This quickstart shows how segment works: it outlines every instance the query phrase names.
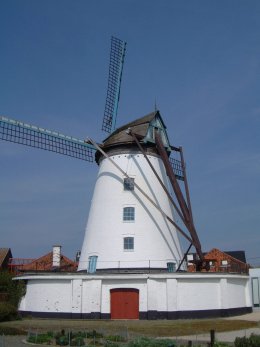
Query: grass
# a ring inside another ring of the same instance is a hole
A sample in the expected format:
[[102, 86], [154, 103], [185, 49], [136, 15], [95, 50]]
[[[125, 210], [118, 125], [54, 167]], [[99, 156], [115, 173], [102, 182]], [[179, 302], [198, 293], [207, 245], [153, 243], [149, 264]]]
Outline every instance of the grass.
[[0, 328], [5, 327], [16, 328], [27, 331], [35, 330], [40, 333], [41, 332], [67, 330], [77, 331], [84, 330], [90, 331], [94, 329], [99, 332], [103, 332], [107, 335], [113, 335], [117, 334], [121, 331], [128, 331], [129, 336], [133, 337], [143, 335], [141, 336], [160, 337], [173, 337], [197, 334], [206, 333], [213, 329], [217, 332], [221, 332], [246, 329], [259, 326], [258, 322], [254, 322], [242, 320], [209, 319], [193, 320], [182, 320], [170, 321], [166, 320], [146, 321], [134, 321], [128, 320], [122, 321], [100, 320], [70, 320], [66, 319], [62, 320], [54, 319], [23, 319], [23, 320], [8, 322], [0, 322]]

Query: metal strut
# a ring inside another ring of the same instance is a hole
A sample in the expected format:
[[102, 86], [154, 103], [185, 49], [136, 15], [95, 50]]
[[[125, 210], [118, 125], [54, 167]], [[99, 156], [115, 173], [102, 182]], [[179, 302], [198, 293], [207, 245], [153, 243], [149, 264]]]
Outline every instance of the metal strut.
[[173, 205], [176, 211], [183, 222], [186, 226], [187, 228], [186, 222], [180, 210], [171, 196], [168, 190], [157, 173], [151, 162], [148, 157], [139, 141], [137, 137], [132, 131], [130, 127], [127, 131], [127, 133], [131, 135], [136, 143], [138, 147], [144, 156], [149, 165], [159, 182], [166, 194], [170, 201]]
[[[204, 257], [201, 249], [201, 245], [194, 225], [192, 215], [190, 202], [188, 193], [188, 207], [177, 180], [170, 164], [169, 160], [168, 155], [164, 147], [160, 137], [158, 133], [155, 133], [155, 140], [158, 151], [165, 166], [166, 172], [168, 176], [174, 191], [175, 195], [177, 199], [185, 221], [185, 224], [190, 233], [192, 239], [192, 243], [196, 249], [199, 259], [202, 265]], [[181, 155], [183, 168], [184, 172], [184, 182], [186, 181], [185, 185], [186, 195], [188, 191], [187, 177], [186, 179], [183, 157], [183, 155]]]

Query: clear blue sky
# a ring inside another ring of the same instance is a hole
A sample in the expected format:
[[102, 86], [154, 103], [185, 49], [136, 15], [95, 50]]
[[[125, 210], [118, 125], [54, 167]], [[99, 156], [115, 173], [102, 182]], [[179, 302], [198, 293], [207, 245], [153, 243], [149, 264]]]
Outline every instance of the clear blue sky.
[[[0, 114], [83, 139], [89, 135], [100, 142], [106, 136], [101, 130], [107, 84], [110, 38], [112, 34], [128, 42], [118, 119], [118, 126], [151, 112], [155, 101], [168, 128], [169, 137], [173, 145], [183, 145], [186, 160], [195, 221], [204, 251], [215, 247], [224, 250], [245, 250], [248, 258], [260, 257], [259, 247], [260, 241], [260, 97], [260, 2], [251, 0], [185, 1], [163, 0], [88, 0], [0, 0]], [[61, 244], [65, 255], [73, 258], [82, 243], [97, 170], [95, 165], [48, 152], [0, 141], [0, 247], [11, 247], [14, 257], [38, 257], [50, 251], [53, 244]]]

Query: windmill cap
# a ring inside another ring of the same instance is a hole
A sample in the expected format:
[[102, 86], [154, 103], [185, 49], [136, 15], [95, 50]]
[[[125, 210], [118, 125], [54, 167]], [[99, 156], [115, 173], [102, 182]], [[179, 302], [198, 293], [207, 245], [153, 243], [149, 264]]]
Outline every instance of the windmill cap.
[[[165, 125], [163, 121], [159, 111], [157, 110], [133, 121], [124, 125], [116, 130], [104, 140], [102, 147], [103, 150], [111, 154], [111, 150], [115, 154], [123, 153], [127, 153], [135, 151], [139, 151], [136, 144], [134, 139], [131, 133], [134, 133], [135, 135], [145, 148], [149, 150], [153, 154], [157, 154], [157, 151], [155, 147], [154, 129], [159, 130], [165, 147], [169, 153], [171, 151], [171, 147], [169, 143]], [[97, 164], [102, 156], [98, 151], [96, 154], [96, 158]]]

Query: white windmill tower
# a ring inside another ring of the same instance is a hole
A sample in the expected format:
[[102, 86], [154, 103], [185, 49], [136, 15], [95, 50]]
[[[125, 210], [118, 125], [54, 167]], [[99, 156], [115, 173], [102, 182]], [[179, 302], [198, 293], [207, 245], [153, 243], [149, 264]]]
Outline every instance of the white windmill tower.
[[[170, 149], [170, 145], [168, 139], [165, 126], [160, 115], [157, 111], [124, 126], [115, 131], [104, 141], [102, 148], [108, 157], [97, 151], [96, 160], [100, 167], [94, 192], [79, 265], [79, 270], [86, 270], [90, 271], [120, 269], [122, 270], [164, 268], [171, 266], [176, 269], [183, 257], [176, 229], [156, 207], [136, 187], [140, 187], [162, 211], [173, 219], [173, 208], [160, 183], [146, 160], [145, 154], [152, 164], [164, 185], [169, 188], [167, 176], [163, 161], [160, 157], [155, 145], [155, 134], [157, 130], [165, 148]], [[145, 156], [140, 150], [130, 133], [130, 129], [138, 136], [144, 147]]]

